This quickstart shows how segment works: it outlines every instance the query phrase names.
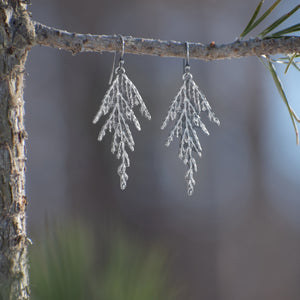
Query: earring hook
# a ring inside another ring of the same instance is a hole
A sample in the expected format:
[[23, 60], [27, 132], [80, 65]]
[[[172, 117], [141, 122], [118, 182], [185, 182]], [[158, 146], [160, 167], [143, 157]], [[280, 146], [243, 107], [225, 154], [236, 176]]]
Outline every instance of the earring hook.
[[189, 42], [186, 41], [185, 44], [186, 52], [186, 56], [183, 60], [183, 73], [185, 73], [189, 71], [190, 70], [189, 59]]
[[121, 39], [121, 45], [122, 49], [121, 47], [121, 53], [120, 60], [123, 60], [125, 48], [125, 42], [124, 38], [120, 33], [119, 36]]
[[189, 42], [186, 41], [185, 43], [186, 49], [186, 53], [185, 66], [189, 66]]
[[[125, 41], [123, 36], [121, 34], [117, 35], [120, 37], [121, 41], [121, 47], [120, 62], [119, 60], [120, 64], [119, 67], [124, 64]], [[113, 79], [115, 66], [117, 50], [117, 48], [114, 53], [114, 56], [112, 69], [109, 81], [109, 85], [111, 85]]]

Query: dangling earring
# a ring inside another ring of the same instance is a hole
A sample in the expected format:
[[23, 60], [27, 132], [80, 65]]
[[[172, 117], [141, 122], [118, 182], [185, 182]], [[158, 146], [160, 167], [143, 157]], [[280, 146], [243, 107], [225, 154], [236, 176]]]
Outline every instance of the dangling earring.
[[173, 140], [174, 136], [180, 138], [179, 157], [187, 167], [187, 171], [185, 176], [187, 183], [187, 191], [188, 195], [192, 195], [195, 183], [194, 176], [194, 172], [197, 172], [197, 166], [195, 158], [193, 156], [193, 150], [201, 157], [201, 152], [202, 150], [197, 133], [195, 128], [200, 127], [205, 134], [210, 135], [205, 125], [201, 120], [200, 115], [201, 111], [207, 111], [209, 120], [220, 126], [220, 122], [219, 120], [212, 111], [209, 103], [204, 95], [194, 81], [191, 72], [190, 74], [189, 55], [189, 43], [186, 41], [186, 54], [183, 77], [183, 84], [170, 107], [167, 115], [161, 127], [161, 130], [165, 128], [170, 120], [176, 120], [174, 128], [171, 130], [166, 142], [167, 148]]
[[98, 140], [101, 141], [105, 135], [107, 130], [113, 133], [111, 151], [121, 162], [117, 172], [120, 177], [120, 186], [123, 191], [126, 187], [128, 176], [125, 169], [130, 166], [129, 156], [126, 150], [126, 144], [132, 152], [134, 149], [134, 140], [128, 124], [129, 122], [133, 122], [137, 130], [141, 130], [140, 124], [134, 113], [133, 108], [136, 106], [140, 106], [140, 113], [150, 120], [151, 116], [140, 94], [135, 86], [125, 73], [124, 64], [124, 52], [125, 42], [123, 36], [120, 35], [122, 45], [122, 49], [118, 67], [115, 70], [115, 77], [112, 82], [113, 76], [110, 79], [110, 87], [107, 91], [103, 99], [100, 107], [93, 121], [94, 124], [97, 123], [101, 116], [105, 116], [110, 110], [110, 115], [101, 129], [98, 136]]

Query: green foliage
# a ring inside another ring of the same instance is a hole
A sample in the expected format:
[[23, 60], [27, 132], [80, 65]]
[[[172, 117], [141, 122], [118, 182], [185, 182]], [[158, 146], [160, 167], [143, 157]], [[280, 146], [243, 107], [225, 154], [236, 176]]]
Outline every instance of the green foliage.
[[282, 84], [276, 72], [275, 66], [273, 64], [270, 59], [267, 58], [267, 62], [264, 62], [261, 58], [261, 60], [265, 66], [270, 72], [275, 83], [277, 89], [281, 97], [286, 105], [291, 118], [292, 122], [296, 135], [296, 143], [299, 144], [299, 135], [297, 127], [296, 122], [300, 122], [299, 118], [298, 117], [294, 111], [290, 106], [288, 102], [288, 100], [282, 86]]
[[119, 233], [115, 237], [111, 242], [109, 255], [102, 278], [99, 281], [100, 285], [95, 288], [97, 299], [121, 300], [162, 300], [175, 299], [175, 295], [167, 289], [166, 258], [164, 254], [157, 249], [151, 249], [146, 251], [135, 242], [129, 240]]
[[269, 38], [280, 38], [287, 34], [292, 33], [294, 33], [300, 31], [300, 24], [296, 24], [284, 29], [274, 33], [266, 37]]
[[289, 55], [286, 57], [290, 60], [288, 62], [284, 73], [286, 74], [290, 66], [293, 65], [299, 72], [300, 70], [300, 69], [295, 62], [294, 59], [299, 57], [299, 54], [298, 56], [295, 52], [293, 55]]
[[109, 236], [110, 241], [101, 247], [100, 252], [96, 251], [92, 236], [89, 230], [81, 225], [58, 229], [51, 233], [48, 232], [43, 243], [33, 246], [31, 253], [31, 276], [33, 299], [38, 300], [107, 300], [162, 300], [175, 299], [175, 296], [168, 285], [167, 276], [166, 256], [158, 248], [147, 249], [140, 243], [132, 240], [119, 232], [115, 232]]
[[265, 0], [261, 0], [256, 9], [253, 15], [248, 24], [240, 36], [241, 38], [246, 36], [249, 33], [263, 21], [275, 8], [281, 1], [282, 0], [276, 0], [272, 6], [267, 10], [266, 11], [261, 17], [256, 20], [258, 14], [261, 8], [264, 1]]
[[[300, 5], [297, 5], [296, 7], [289, 12], [285, 14], [274, 22], [258, 35], [263, 38], [268, 36], [266, 35], [268, 34], [272, 31], [289, 18], [300, 8]], [[286, 33], [289, 33], [289, 31], [286, 31]], [[297, 24], [298, 26], [300, 25], [298, 24]], [[280, 37], [279, 35], [278, 37]], [[278, 36], [278, 33], [277, 34]]]
[[[278, 60], [274, 60], [269, 57], [265, 57], [259, 58], [271, 74], [274, 82], [281, 97], [283, 101], [287, 107], [295, 132], [296, 136], [296, 142], [299, 146], [299, 135], [297, 126], [296, 122], [300, 123], [299, 119], [289, 103], [283, 88], [282, 84], [274, 66], [273, 62], [275, 62], [287, 64], [285, 71], [285, 75], [289, 69], [291, 65], [295, 67], [299, 72], [298, 61], [295, 61], [295, 59], [300, 57], [299, 53], [293, 53]], [[274, 33], [270, 33], [300, 9], [300, 5], [298, 5], [287, 13], [283, 15], [261, 32], [256, 36], [263, 39], [278, 38], [282, 38], [288, 34], [293, 33], [300, 31], [300, 23], [294, 25]], [[241, 38], [245, 36], [258, 26], [262, 21], [266, 19], [275, 8], [282, 0], [276, 0], [270, 8], [266, 10], [264, 14], [260, 18], [256, 19], [261, 9], [264, 0], [261, 0], [256, 9], [254, 13], [246, 27], [240, 36]]]
[[[282, 37], [287, 34], [292, 33], [296, 33], [294, 32], [300, 31], [300, 23], [279, 31], [270, 35], [268, 35], [269, 33], [275, 29], [294, 14], [296, 12], [300, 9], [300, 5], [298, 5], [295, 7], [290, 11], [282, 16], [257, 35], [257, 37], [264, 38], [278, 38]], [[241, 32], [240, 38], [243, 38], [253, 30], [268, 17], [275, 8], [281, 1], [282, 0], [276, 0], [270, 8], [266, 10], [264, 14], [259, 18], [256, 20], [257, 16], [261, 9], [264, 0], [261, 0], [249, 22], [242, 33]]]
[[79, 226], [59, 229], [57, 228], [52, 232], [47, 232], [44, 240], [38, 245], [33, 245], [31, 250], [31, 278], [33, 295], [33, 299], [42, 300], [74, 300], [89, 299], [89, 294], [87, 288], [92, 262], [92, 239], [88, 231]]
[[249, 22], [242, 33], [241, 34], [240, 36], [241, 38], [248, 34], [253, 28], [253, 24], [255, 21], [259, 12], [264, 1], [265, 0], [261, 0], [254, 13]]

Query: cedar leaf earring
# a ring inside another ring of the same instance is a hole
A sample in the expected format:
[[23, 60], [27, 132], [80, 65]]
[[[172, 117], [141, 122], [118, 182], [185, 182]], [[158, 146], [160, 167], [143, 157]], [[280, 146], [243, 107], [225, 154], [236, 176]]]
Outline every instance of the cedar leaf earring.
[[170, 120], [175, 121], [175, 125], [170, 132], [166, 142], [167, 148], [173, 140], [174, 136], [180, 139], [179, 152], [179, 157], [184, 163], [188, 169], [185, 176], [187, 183], [187, 192], [189, 196], [193, 194], [195, 182], [194, 177], [194, 172], [197, 172], [197, 166], [195, 158], [193, 156], [193, 152], [195, 152], [201, 157], [202, 148], [196, 131], [195, 129], [200, 127], [205, 134], [210, 135], [205, 125], [202, 121], [200, 115], [201, 111], [206, 111], [208, 115], [209, 120], [220, 126], [220, 122], [211, 109], [210, 105], [205, 96], [194, 81], [191, 72], [190, 74], [189, 55], [189, 43], [186, 41], [186, 55], [183, 79], [183, 84], [173, 101], [170, 107], [167, 115], [161, 127], [162, 130], [166, 127]]
[[123, 36], [120, 35], [122, 46], [122, 50], [118, 66], [115, 70], [115, 77], [112, 82], [113, 76], [110, 79], [110, 86], [103, 99], [100, 107], [93, 121], [94, 124], [97, 123], [100, 117], [104, 116], [110, 112], [109, 116], [100, 131], [98, 136], [98, 140], [101, 141], [105, 135], [107, 130], [113, 133], [111, 151], [121, 162], [118, 168], [117, 172], [120, 177], [120, 186], [123, 191], [126, 188], [128, 177], [125, 169], [130, 166], [130, 161], [129, 156], [126, 150], [126, 145], [132, 151], [134, 151], [134, 140], [130, 129], [128, 123], [133, 122], [137, 130], [141, 130], [140, 124], [134, 113], [133, 108], [136, 106], [140, 106], [140, 113], [150, 120], [151, 116], [140, 94], [135, 86], [125, 73], [124, 64], [124, 52], [125, 42]]

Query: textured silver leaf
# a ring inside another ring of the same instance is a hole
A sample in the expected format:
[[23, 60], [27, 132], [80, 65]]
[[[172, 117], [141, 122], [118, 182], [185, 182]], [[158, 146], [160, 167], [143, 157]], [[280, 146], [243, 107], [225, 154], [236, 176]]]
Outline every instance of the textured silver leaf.
[[175, 124], [173, 128], [170, 132], [165, 145], [168, 147], [175, 137], [180, 138], [179, 147], [179, 157], [187, 167], [187, 171], [185, 176], [187, 183], [187, 191], [188, 195], [192, 195], [194, 190], [195, 183], [194, 176], [194, 172], [197, 172], [197, 167], [195, 158], [193, 156], [193, 152], [195, 152], [201, 157], [202, 148], [195, 128], [200, 128], [205, 134], [210, 135], [205, 125], [201, 120], [200, 113], [206, 111], [208, 116], [209, 120], [220, 126], [220, 122], [213, 112], [205, 96], [194, 81], [192, 75], [189, 71], [189, 67], [187, 67], [185, 72], [183, 75], [183, 84], [179, 91], [172, 102], [169, 108], [168, 113], [161, 127], [162, 130], [167, 126], [170, 120], [173, 121], [175, 120]]
[[134, 151], [134, 140], [128, 123], [133, 123], [137, 130], [141, 130], [140, 124], [134, 113], [133, 108], [136, 106], [140, 106], [140, 111], [143, 116], [150, 120], [151, 116], [140, 94], [135, 86], [125, 73], [125, 70], [121, 63], [115, 71], [115, 78], [106, 93], [102, 101], [99, 109], [93, 121], [94, 124], [98, 122], [101, 117], [104, 116], [110, 112], [108, 119], [106, 121], [102, 127], [98, 136], [98, 140], [100, 141], [104, 138], [106, 131], [113, 132], [111, 151], [117, 158], [121, 160], [121, 163], [118, 168], [117, 172], [120, 177], [120, 186], [123, 191], [126, 188], [128, 177], [126, 169], [130, 164], [129, 156], [126, 150], [126, 145], [132, 151]]

